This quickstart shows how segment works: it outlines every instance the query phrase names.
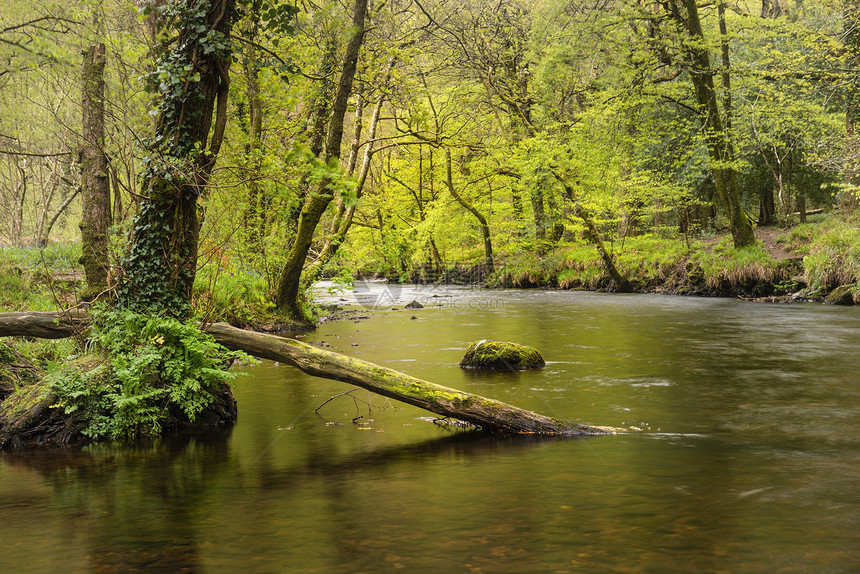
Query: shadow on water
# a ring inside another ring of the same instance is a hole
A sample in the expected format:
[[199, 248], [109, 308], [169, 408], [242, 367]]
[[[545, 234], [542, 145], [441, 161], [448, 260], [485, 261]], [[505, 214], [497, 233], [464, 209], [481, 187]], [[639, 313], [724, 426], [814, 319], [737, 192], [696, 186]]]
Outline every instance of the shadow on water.
[[[581, 439], [529, 436], [500, 436], [478, 431], [453, 431], [452, 434], [415, 443], [383, 447], [370, 452], [333, 454], [309, 458], [294, 466], [279, 469], [263, 462], [251, 475], [231, 457], [231, 429], [224, 429], [203, 434], [166, 437], [154, 444], [120, 445], [93, 445], [81, 448], [48, 449], [6, 453], [0, 462], [4, 474], [23, 474], [30, 488], [0, 493], [0, 508], [5, 516], [10, 510], [25, 513], [33, 509], [33, 520], [39, 521], [39, 509], [47, 507], [85, 550], [86, 569], [93, 572], [124, 572], [140, 570], [151, 572], [199, 572], [205, 568], [201, 555], [201, 528], [208, 520], [199, 513], [216, 498], [230, 496], [231, 489], [247, 489], [250, 482], [261, 497], [306, 484], [318, 477], [336, 477], [340, 481], [354, 475], [405, 464], [414, 468], [451, 458], [480, 464], [481, 460], [502, 452], [510, 453], [543, 447], [551, 443]], [[0, 558], [5, 571], [16, 571], [33, 558], [22, 555], [20, 565]], [[58, 548], [47, 549], [61, 555]]]
[[[236, 387], [240, 413], [235, 427], [217, 435], [175, 437], [155, 445], [112, 446], [2, 454], [0, 466], [0, 572], [289, 572], [293, 573], [392, 572], [614, 572], [851, 573], [860, 571], [860, 395], [857, 384], [859, 312], [821, 307], [756, 306], [732, 301], [556, 292], [476, 292], [453, 290], [452, 305], [406, 313], [380, 311], [365, 322], [326, 323], [306, 339], [327, 342], [333, 349], [430, 380], [557, 417], [594, 424], [637, 427], [650, 431], [587, 439], [496, 436], [460, 430], [449, 433], [417, 418], [428, 413], [361, 395], [366, 404], [345, 396], [313, 413], [327, 398], [345, 391], [341, 383], [317, 380], [282, 365], [266, 363], [248, 368]], [[536, 346], [549, 362], [543, 370], [511, 373], [464, 372], [457, 364], [469, 342], [489, 337]]]

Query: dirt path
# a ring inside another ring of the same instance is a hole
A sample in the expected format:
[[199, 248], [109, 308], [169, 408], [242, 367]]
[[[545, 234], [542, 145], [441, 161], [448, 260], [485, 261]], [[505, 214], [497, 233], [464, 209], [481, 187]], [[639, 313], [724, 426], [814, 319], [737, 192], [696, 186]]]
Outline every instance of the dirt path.
[[799, 256], [785, 249], [782, 245], [777, 243], [776, 239], [786, 231], [778, 227], [761, 227], [755, 229], [755, 235], [757, 239], [761, 241], [763, 245], [770, 253], [775, 260], [795, 259]]

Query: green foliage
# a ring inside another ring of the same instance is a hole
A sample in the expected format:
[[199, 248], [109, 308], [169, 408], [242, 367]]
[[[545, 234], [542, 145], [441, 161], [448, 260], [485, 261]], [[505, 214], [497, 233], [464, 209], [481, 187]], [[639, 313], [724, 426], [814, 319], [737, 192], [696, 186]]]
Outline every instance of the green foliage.
[[227, 351], [190, 322], [182, 322], [174, 318], [143, 315], [128, 311], [104, 311], [96, 314], [92, 332], [93, 345], [105, 354], [106, 362], [98, 368], [89, 363], [84, 369], [69, 365], [54, 371], [51, 383], [66, 413], [74, 415], [86, 424], [84, 434], [92, 438], [120, 439], [154, 435], [160, 432], [164, 423], [170, 420], [183, 419], [192, 422], [214, 399], [214, 393], [225, 384], [233, 381], [235, 375], [226, 369], [231, 361], [245, 355]]
[[271, 310], [273, 296], [266, 277], [256, 271], [244, 269], [230, 264], [226, 258], [222, 258], [220, 262], [211, 261], [202, 267], [197, 274], [192, 301], [192, 306], [210, 320], [215, 321], [219, 320], [247, 322], [252, 322]]
[[74, 291], [78, 286], [80, 268], [77, 261], [81, 253], [80, 243], [53, 243], [43, 248], [28, 246], [21, 247], [7, 246], [0, 246], [0, 307], [6, 311], [21, 310], [44, 311], [53, 310], [60, 306], [65, 306], [75, 299]]
[[852, 284], [860, 281], [860, 227], [850, 222], [844, 221], [835, 221], [830, 225], [820, 227], [820, 231], [812, 237], [808, 250], [808, 254], [804, 258], [804, 265], [808, 283], [814, 289], [828, 290], [838, 285]]
[[710, 250], [701, 248], [697, 250], [691, 260], [703, 270], [706, 287], [717, 289], [729, 288], [734, 289], [745, 286], [750, 286], [760, 283], [774, 283], [785, 279], [786, 272], [784, 267], [780, 266], [760, 243], [742, 248], [733, 248], [730, 237], [725, 237]]

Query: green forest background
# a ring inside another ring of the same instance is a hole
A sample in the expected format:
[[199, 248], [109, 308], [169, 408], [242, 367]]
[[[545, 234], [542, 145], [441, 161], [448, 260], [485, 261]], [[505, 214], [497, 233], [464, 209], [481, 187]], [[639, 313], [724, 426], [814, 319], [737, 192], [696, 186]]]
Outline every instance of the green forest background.
[[[201, 222], [192, 299], [197, 315], [241, 323], [268, 322], [271, 312], [312, 319], [319, 310], [306, 295], [308, 285], [323, 277], [344, 285], [361, 276], [404, 281], [478, 282], [497, 285], [779, 296], [823, 297], [839, 286], [848, 286], [841, 300], [860, 300], [860, 229], [857, 224], [860, 159], [855, 125], [860, 109], [860, 3], [852, 0], [697, 2], [692, 0], [380, 1], [365, 2], [249, 0], [237, 3], [231, 31], [224, 41], [232, 62], [218, 73], [230, 89], [224, 100], [226, 122], [216, 164], [195, 204]], [[135, 214], [150, 192], [141, 186], [153, 162], [153, 139], [168, 90], [205, 81], [193, 70], [166, 68], [163, 61], [188, 18], [176, 6], [209, 5], [204, 1], [16, 0], [0, 16], [0, 234], [4, 308], [44, 310], [75, 305], [86, 289], [80, 265], [84, 149], [96, 146], [105, 157], [110, 226], [107, 290], [122, 280]], [[104, 137], [91, 142], [83, 135], [83, 54], [104, 43]], [[300, 290], [292, 305], [282, 293], [302, 218], [315, 208], [320, 214], [299, 265]], [[360, 45], [339, 139], [332, 137], [332, 109], [356, 37]], [[357, 5], [367, 10], [358, 26]]]

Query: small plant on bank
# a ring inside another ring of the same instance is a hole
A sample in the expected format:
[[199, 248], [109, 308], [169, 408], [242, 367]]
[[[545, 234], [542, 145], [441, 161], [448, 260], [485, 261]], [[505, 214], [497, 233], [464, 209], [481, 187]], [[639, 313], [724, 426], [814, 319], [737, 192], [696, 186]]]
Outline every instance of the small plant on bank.
[[731, 244], [731, 238], [727, 237], [716, 245], [711, 252], [701, 251], [693, 258], [698, 266], [703, 270], [705, 283], [708, 287], [719, 289], [725, 287], [734, 288], [761, 283], [771, 283], [785, 279], [785, 272], [761, 244], [740, 248], [734, 248]]
[[828, 290], [838, 285], [847, 285], [860, 282], [860, 228], [847, 222], [840, 222], [822, 229], [820, 233], [812, 238], [809, 247], [808, 254], [804, 259], [804, 265], [808, 282], [813, 289], [822, 290]]
[[101, 364], [91, 356], [60, 368], [53, 373], [51, 384], [66, 414], [74, 416], [84, 425], [83, 434], [91, 438], [124, 439], [158, 434], [165, 424], [175, 422], [194, 422], [197, 416], [213, 402], [218, 391], [236, 377], [226, 369], [232, 360], [246, 357], [241, 353], [227, 351], [191, 322], [184, 322], [170, 317], [148, 316], [128, 311], [103, 311], [96, 314], [91, 336], [92, 344], [104, 355]]

